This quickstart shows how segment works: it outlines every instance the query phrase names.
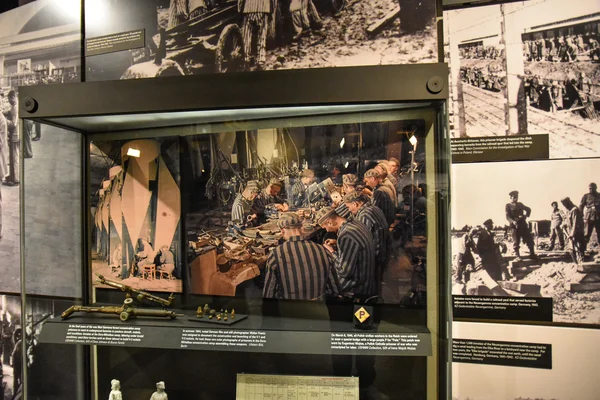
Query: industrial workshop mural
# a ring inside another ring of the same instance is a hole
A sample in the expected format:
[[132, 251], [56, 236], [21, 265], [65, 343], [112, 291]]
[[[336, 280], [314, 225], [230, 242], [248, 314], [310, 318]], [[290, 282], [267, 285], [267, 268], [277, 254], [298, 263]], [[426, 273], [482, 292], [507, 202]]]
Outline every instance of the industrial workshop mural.
[[380, 294], [386, 303], [424, 307], [426, 300], [426, 228], [427, 188], [425, 180], [424, 120], [378, 122], [345, 123], [339, 125], [268, 127], [255, 130], [196, 135], [183, 138], [186, 157], [182, 164], [182, 178], [186, 192], [181, 195], [187, 211], [185, 221], [188, 244], [188, 261], [191, 293], [228, 296], [301, 300], [332, 299], [343, 297], [367, 298]]
[[438, 61], [437, 38], [435, 19], [435, 0], [165, 0], [87, 0], [86, 5], [86, 49], [87, 81], [125, 79], [242, 71], [398, 64], [433, 63]]
[[[181, 200], [179, 188], [179, 147], [178, 138], [159, 139], [143, 139], [127, 141], [98, 141], [91, 144], [90, 155], [93, 223], [92, 236], [92, 273], [109, 279], [134, 288], [155, 291], [182, 292], [181, 247], [179, 230], [181, 213]], [[93, 279], [96, 286], [105, 287], [98, 279]]]
[[453, 165], [452, 209], [453, 295], [482, 296], [544, 297], [553, 299], [553, 322], [584, 324], [600, 324], [600, 264], [599, 249], [600, 195], [597, 190], [599, 159], [557, 160], [493, 163], [477, 163]]
[[[38, 340], [44, 323], [58, 315], [64, 307], [68, 307], [71, 303], [65, 300], [55, 300], [28, 296], [25, 319], [22, 315], [21, 300], [21, 295], [0, 294], [0, 375], [3, 393], [0, 398], [19, 400], [23, 398], [22, 376], [24, 367], [28, 369], [28, 395], [34, 397], [50, 393], [60, 397], [67, 396], [74, 398], [80, 398], [81, 394], [73, 382], [76, 375], [82, 376], [83, 372], [81, 364], [77, 362], [77, 350], [74, 346], [56, 348], [56, 346], [39, 343]], [[26, 354], [26, 365], [24, 366], [22, 356], [24, 350]], [[48, 368], [52, 369], [53, 373], [48, 375]]]
[[[80, 2], [76, 0], [39, 0], [13, 10], [0, 14], [0, 260], [0, 273], [2, 277], [0, 284], [0, 292], [20, 292], [20, 248], [19, 187], [21, 180], [19, 174], [19, 141], [23, 141], [23, 156], [26, 160], [39, 165], [44, 162], [39, 158], [54, 152], [55, 148], [60, 148], [60, 143], [43, 135], [39, 125], [28, 122], [24, 123], [24, 132], [18, 131], [18, 87], [45, 84], [55, 84], [79, 81], [81, 32], [80, 23]], [[49, 216], [49, 211], [43, 215], [36, 215], [38, 222]]]
[[[539, 156], [539, 150], [519, 159], [592, 157], [600, 155], [600, 125], [598, 121], [600, 102], [600, 3], [586, 0], [534, 0], [445, 12], [445, 52], [451, 68], [451, 89], [450, 122], [452, 134], [458, 144], [465, 138], [484, 138], [488, 140], [493, 137], [531, 135], [534, 139], [548, 134], [549, 155]], [[480, 161], [495, 160], [491, 155], [482, 154]], [[512, 146], [509, 151], [516, 151], [518, 147]], [[505, 160], [512, 159], [510, 153]]]

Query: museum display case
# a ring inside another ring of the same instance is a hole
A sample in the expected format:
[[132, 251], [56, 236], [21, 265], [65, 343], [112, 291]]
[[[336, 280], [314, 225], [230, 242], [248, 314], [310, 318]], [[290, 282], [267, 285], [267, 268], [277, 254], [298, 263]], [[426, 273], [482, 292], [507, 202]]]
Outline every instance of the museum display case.
[[[55, 362], [65, 356], [64, 368], [25, 364], [23, 398], [110, 398], [138, 399], [157, 398], [186, 399], [329, 398], [333, 399], [410, 398], [447, 398], [449, 391], [448, 320], [449, 210], [449, 143], [446, 123], [447, 65], [429, 64], [241, 73], [236, 74], [23, 87], [18, 95], [24, 151], [32, 125], [46, 138], [48, 157], [21, 158], [22, 294], [25, 307], [40, 296], [54, 303], [38, 333], [28, 335], [23, 360], [45, 348]], [[32, 367], [43, 368], [46, 384], [39, 383]], [[65, 369], [73, 370], [72, 378], [64, 379]]]

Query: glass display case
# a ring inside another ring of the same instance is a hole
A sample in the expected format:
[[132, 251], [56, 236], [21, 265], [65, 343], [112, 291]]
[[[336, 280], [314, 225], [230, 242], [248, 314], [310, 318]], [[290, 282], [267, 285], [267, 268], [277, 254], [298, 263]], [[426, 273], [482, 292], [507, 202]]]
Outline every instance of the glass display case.
[[446, 131], [447, 66], [441, 64], [259, 72], [209, 76], [71, 84], [21, 88], [19, 102], [24, 154], [32, 126], [40, 124], [39, 157], [21, 157], [22, 288], [24, 305], [45, 318], [26, 333], [24, 398], [121, 399], [187, 399], [325, 398], [329, 399], [444, 398], [448, 395], [448, 229], [449, 146]]

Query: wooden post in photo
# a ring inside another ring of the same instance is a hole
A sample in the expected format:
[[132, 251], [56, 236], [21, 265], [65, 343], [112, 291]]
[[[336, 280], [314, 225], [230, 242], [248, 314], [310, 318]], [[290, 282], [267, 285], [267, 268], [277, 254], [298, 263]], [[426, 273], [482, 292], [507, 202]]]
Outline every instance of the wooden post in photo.
[[446, 17], [445, 24], [447, 31], [446, 38], [448, 38], [449, 61], [451, 88], [451, 100], [450, 104], [452, 108], [454, 131], [459, 133], [459, 137], [467, 137], [464, 105], [463, 88], [463, 83], [460, 76], [460, 56], [458, 42], [450, 33], [451, 29], [449, 18]]
[[508, 136], [512, 135], [527, 134], [527, 109], [523, 79], [524, 75], [523, 44], [521, 36], [522, 30], [517, 11], [522, 7], [520, 3], [501, 4], [501, 13], [502, 17], [501, 28], [501, 43], [505, 50], [504, 64], [506, 73], [507, 83], [505, 90], [505, 95], [507, 102], [505, 108], [505, 115], [507, 128], [506, 135]]

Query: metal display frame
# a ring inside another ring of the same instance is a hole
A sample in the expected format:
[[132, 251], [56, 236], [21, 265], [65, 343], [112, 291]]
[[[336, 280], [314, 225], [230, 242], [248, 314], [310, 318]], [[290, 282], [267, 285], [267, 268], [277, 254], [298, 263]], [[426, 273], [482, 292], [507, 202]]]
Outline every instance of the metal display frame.
[[[89, 211], [90, 193], [90, 179], [89, 158], [90, 138], [99, 139], [103, 134], [86, 130], [86, 118], [99, 119], [103, 116], [130, 115], [145, 116], [146, 130], [160, 125], [161, 121], [152, 121], [151, 114], [236, 109], [303, 106], [360, 105], [390, 103], [408, 103], [435, 111], [431, 129], [436, 135], [433, 142], [436, 188], [435, 207], [437, 211], [436, 228], [439, 237], [449, 230], [449, 210], [450, 148], [446, 124], [446, 104], [449, 94], [447, 64], [432, 64], [353, 67], [270, 71], [201, 76], [77, 83], [57, 85], [22, 87], [19, 94], [19, 117], [81, 133], [84, 145], [82, 178], [83, 184], [82, 219], [85, 225], [82, 234], [84, 266], [82, 277], [82, 299], [84, 303], [93, 299], [91, 280], [91, 254], [89, 250], [92, 223]], [[427, 377], [428, 398], [446, 399], [450, 394], [450, 356], [451, 320], [448, 270], [451, 260], [448, 239], [437, 240], [436, 282], [427, 287], [438, 287], [437, 295], [428, 297], [427, 316], [429, 326], [434, 318], [438, 322], [429, 328], [439, 341], [433, 345], [435, 365], [428, 358]], [[87, 365], [89, 381], [84, 383], [88, 387], [97, 387], [93, 365], [96, 348], [86, 344], [84, 361]], [[24, 229], [25, 189], [21, 184], [21, 230]], [[105, 130], [113, 137], [126, 129], [114, 123]], [[24, 255], [25, 239], [22, 234], [21, 251]], [[25, 280], [22, 279], [22, 294], [26, 296]], [[179, 126], [176, 119], [170, 126]], [[26, 267], [22, 256], [21, 269]], [[23, 388], [27, 387], [26, 373]], [[436, 311], [430, 315], [430, 306]], [[436, 382], [431, 386], [431, 379]]]

